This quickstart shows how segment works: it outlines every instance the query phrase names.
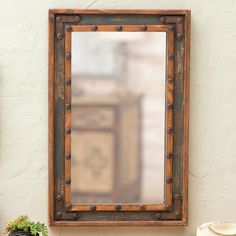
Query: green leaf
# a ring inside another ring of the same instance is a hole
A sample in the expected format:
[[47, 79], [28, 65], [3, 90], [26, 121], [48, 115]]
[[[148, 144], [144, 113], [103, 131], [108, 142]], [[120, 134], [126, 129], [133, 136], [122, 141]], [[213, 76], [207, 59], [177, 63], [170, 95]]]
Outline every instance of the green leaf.
[[29, 220], [28, 216], [24, 215], [21, 216], [16, 219], [16, 220], [9, 222], [6, 228], [6, 233], [9, 233], [18, 230], [28, 232], [30, 231], [32, 235], [37, 236], [37, 233], [42, 233], [42, 236], [48, 236], [48, 227], [43, 224], [39, 222], [36, 222]]

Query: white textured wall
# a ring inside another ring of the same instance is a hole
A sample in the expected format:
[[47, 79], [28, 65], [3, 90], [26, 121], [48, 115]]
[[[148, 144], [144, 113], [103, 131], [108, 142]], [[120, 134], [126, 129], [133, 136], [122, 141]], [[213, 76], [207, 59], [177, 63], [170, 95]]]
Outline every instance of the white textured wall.
[[1, 31], [0, 42], [0, 184], [0, 224], [2, 229], [6, 222], [20, 214], [27, 213], [31, 217], [47, 222], [47, 60], [48, 8], [110, 8], [183, 9], [192, 9], [191, 81], [190, 154], [190, 177], [189, 226], [181, 228], [129, 227], [103, 227], [50, 229], [50, 236], [101, 235], [112, 235], [116, 236], [133, 235], [137, 236], [148, 235], [174, 235], [189, 236], [194, 235], [196, 226], [203, 222], [213, 220], [236, 220], [236, 113], [235, 109], [236, 89], [236, 0], [209, 0], [205, 1], [189, 0], [86, 0], [24, 0], [18, 1], [8, 0], [0, 1], [0, 27]]

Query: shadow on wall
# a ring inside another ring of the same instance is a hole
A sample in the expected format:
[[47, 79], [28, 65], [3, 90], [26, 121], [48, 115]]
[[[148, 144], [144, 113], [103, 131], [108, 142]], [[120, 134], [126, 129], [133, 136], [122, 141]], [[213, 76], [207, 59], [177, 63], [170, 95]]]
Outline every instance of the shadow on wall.
[[[66, 235], [75, 236], [81, 235], [86, 236], [94, 235], [101, 236], [127, 236], [131, 235], [140, 236], [154, 236], [158, 235], [165, 236], [178, 235], [182, 235], [187, 234], [185, 235], [193, 236], [195, 235], [195, 231], [185, 227], [132, 227], [82, 227], [78, 228], [50, 228], [49, 231], [49, 235], [52, 234], [56, 236], [68, 236]], [[194, 231], [194, 234], [189, 232]], [[147, 232], [148, 229], [148, 234]]]

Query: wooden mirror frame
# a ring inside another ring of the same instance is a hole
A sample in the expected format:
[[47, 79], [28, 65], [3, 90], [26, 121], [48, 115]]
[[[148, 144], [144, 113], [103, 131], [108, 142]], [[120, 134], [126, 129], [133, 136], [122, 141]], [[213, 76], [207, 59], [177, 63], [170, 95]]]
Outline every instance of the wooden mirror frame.
[[[188, 133], [189, 111], [189, 81], [190, 47], [190, 10], [70, 10], [60, 9], [58, 10], [49, 10], [49, 221], [51, 226], [76, 226], [101, 225], [187, 225], [188, 196]], [[151, 31], [167, 33], [166, 80], [166, 97], [165, 114], [166, 118], [165, 135], [165, 202], [161, 204], [127, 204], [71, 205], [71, 158], [70, 152], [71, 146], [70, 128], [71, 112], [69, 106], [71, 102], [71, 33], [77, 31]]]

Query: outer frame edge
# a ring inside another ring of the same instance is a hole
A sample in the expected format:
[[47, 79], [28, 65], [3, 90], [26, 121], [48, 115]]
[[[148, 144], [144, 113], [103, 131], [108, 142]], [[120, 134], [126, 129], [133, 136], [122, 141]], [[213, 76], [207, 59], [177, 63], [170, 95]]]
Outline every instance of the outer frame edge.
[[[188, 142], [189, 134], [189, 91], [190, 69], [190, 32], [191, 10], [89, 10], [57, 9], [50, 9], [49, 12], [49, 61], [49, 88], [48, 92], [49, 110], [49, 135], [48, 133], [49, 141], [49, 192], [48, 207], [49, 225], [58, 227], [63, 226], [112, 226], [184, 226], [188, 225], [188, 170], [189, 166], [188, 157], [189, 152], [188, 151], [189, 146]], [[54, 138], [54, 128], [50, 121], [54, 119], [54, 84], [53, 86], [54, 78], [54, 68], [55, 64], [54, 57], [54, 35], [55, 31], [54, 20], [56, 14], [88, 14], [143, 14], [157, 14], [184, 15], [185, 19], [185, 25], [184, 23], [185, 31], [187, 36], [185, 44], [184, 82], [186, 80], [184, 87], [184, 118], [185, 124], [184, 128], [183, 163], [183, 173], [187, 173], [183, 175], [183, 207], [182, 211], [183, 213], [182, 220], [178, 221], [140, 221], [86, 221], [82, 222], [76, 221], [56, 221], [54, 214], [54, 170], [53, 166], [54, 156], [54, 145], [52, 145]], [[51, 87], [53, 91], [49, 91]], [[53, 19], [50, 20], [53, 14]]]

